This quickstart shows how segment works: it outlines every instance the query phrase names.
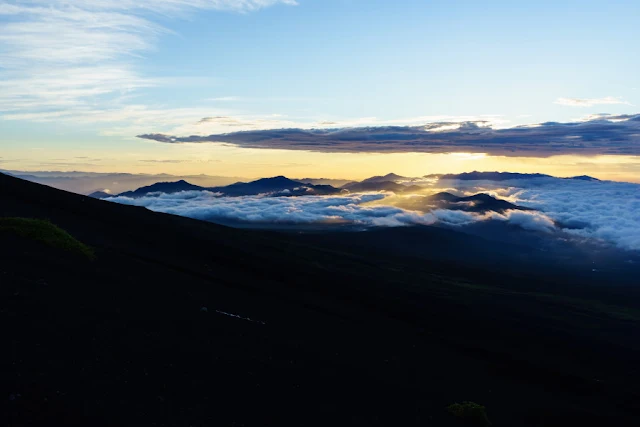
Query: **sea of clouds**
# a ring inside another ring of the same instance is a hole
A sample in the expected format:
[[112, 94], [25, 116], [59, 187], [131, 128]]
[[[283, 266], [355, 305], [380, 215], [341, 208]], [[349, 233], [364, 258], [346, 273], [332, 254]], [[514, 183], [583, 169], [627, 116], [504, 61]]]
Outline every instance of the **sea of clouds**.
[[108, 200], [120, 203], [146, 207], [151, 210], [180, 215], [202, 220], [228, 220], [259, 223], [300, 224], [327, 223], [350, 223], [368, 226], [397, 226], [417, 224], [433, 224], [438, 220], [434, 214], [409, 211], [391, 206], [368, 206], [369, 203], [382, 200], [387, 196], [383, 193], [354, 194], [343, 196], [312, 196], [290, 197], [251, 196], [235, 197], [222, 197], [220, 193], [205, 191], [187, 191], [173, 194], [152, 193], [142, 198], [115, 197]]
[[210, 221], [237, 221], [250, 223], [293, 224], [351, 224], [369, 227], [391, 227], [417, 225], [431, 225], [437, 222], [454, 226], [462, 226], [483, 220], [491, 219], [507, 221], [528, 230], [551, 232], [554, 227], [553, 221], [539, 212], [508, 211], [503, 214], [492, 212], [482, 215], [454, 210], [438, 209], [428, 212], [406, 210], [392, 205], [378, 204], [372, 205], [373, 202], [383, 202], [388, 198], [393, 203], [393, 193], [386, 192], [354, 194], [338, 196], [271, 197], [266, 195], [258, 196], [224, 197], [220, 194], [207, 191], [187, 191], [172, 194], [152, 193], [143, 198], [115, 197], [108, 200], [120, 203], [145, 207], [151, 210]]
[[496, 182], [483, 181], [443, 180], [428, 188], [433, 192], [445, 190], [460, 195], [467, 195], [484, 192], [519, 205], [536, 209], [532, 211], [509, 210], [503, 213], [489, 212], [484, 214], [442, 209], [423, 212], [403, 209], [393, 205], [396, 194], [385, 192], [349, 194], [336, 196], [274, 197], [266, 196], [225, 197], [220, 194], [207, 191], [191, 191], [172, 194], [154, 193], [142, 198], [113, 197], [107, 200], [120, 203], [145, 207], [151, 210], [211, 221], [232, 221], [268, 224], [353, 224], [365, 227], [384, 226], [395, 227], [399, 226], [443, 224], [461, 227], [480, 221], [495, 220], [503, 221], [526, 230], [549, 233], [562, 231], [579, 237], [600, 239], [626, 249], [640, 250], [640, 185], [636, 184], [605, 181], [587, 181], [552, 178], [538, 178]]
[[569, 233], [579, 236], [598, 239], [613, 243], [622, 248], [640, 250], [640, 184], [608, 181], [585, 181], [572, 179], [538, 178], [498, 182], [486, 181], [466, 181], [454, 180], [438, 183], [450, 187], [463, 194], [474, 194], [478, 192], [485, 192], [519, 205], [536, 209], [555, 222], [555, 227]]

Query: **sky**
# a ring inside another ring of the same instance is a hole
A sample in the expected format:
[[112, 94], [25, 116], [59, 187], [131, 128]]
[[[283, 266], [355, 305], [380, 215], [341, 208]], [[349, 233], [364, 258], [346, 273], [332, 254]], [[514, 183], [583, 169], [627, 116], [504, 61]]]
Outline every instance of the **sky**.
[[[391, 172], [412, 176], [474, 170], [503, 170], [546, 173], [562, 176], [589, 174], [600, 178], [640, 182], [640, 73], [640, 57], [630, 50], [640, 36], [640, 1], [553, 1], [303, 0], [4, 0], [0, 0], [0, 169], [193, 174], [253, 177], [277, 175], [358, 179]], [[340, 130], [366, 126], [358, 135], [361, 145], [311, 134], [302, 146], [276, 138], [269, 130], [288, 128]], [[436, 147], [430, 134], [400, 148], [396, 133], [382, 144], [370, 145], [385, 125], [441, 133]], [[499, 131], [526, 125], [526, 136], [508, 150], [494, 148], [516, 134]], [[246, 143], [246, 134], [225, 135], [246, 130], [265, 144]], [[574, 124], [593, 124], [576, 136]], [[570, 124], [560, 128], [548, 122]]]

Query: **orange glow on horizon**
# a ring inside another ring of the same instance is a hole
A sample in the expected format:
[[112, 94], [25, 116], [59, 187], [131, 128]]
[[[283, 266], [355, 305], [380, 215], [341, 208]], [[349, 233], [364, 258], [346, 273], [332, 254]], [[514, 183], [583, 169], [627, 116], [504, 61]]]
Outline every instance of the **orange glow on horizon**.
[[38, 150], [16, 149], [6, 153], [1, 168], [9, 170], [36, 171], [52, 170], [67, 171], [107, 172], [185, 175], [205, 175], [255, 178], [282, 175], [294, 178], [330, 178], [360, 180], [371, 176], [392, 173], [413, 177], [435, 174], [477, 171], [503, 171], [527, 173], [541, 173], [563, 177], [581, 175], [589, 175], [601, 179], [636, 182], [640, 182], [640, 156], [586, 156], [566, 155], [546, 157], [517, 157], [493, 156], [482, 153], [457, 153], [439, 154], [417, 153], [327, 153], [287, 150], [249, 149], [211, 144], [166, 144], [145, 143], [133, 145], [137, 150], [115, 153], [110, 150], [65, 150], [53, 148], [45, 148]]

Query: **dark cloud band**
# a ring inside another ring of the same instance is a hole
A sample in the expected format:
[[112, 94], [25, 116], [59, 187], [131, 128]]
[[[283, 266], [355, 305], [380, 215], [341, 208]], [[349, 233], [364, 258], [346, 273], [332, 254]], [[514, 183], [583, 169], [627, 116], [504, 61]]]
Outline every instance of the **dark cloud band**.
[[484, 122], [434, 123], [424, 126], [363, 127], [359, 128], [324, 129], [284, 129], [247, 131], [205, 136], [172, 136], [158, 133], [137, 135], [141, 138], [166, 143], [225, 143], [247, 148], [301, 150], [323, 152], [349, 152], [394, 153], [411, 152], [434, 153], [463, 152], [481, 152], [494, 155], [537, 157], [564, 154], [599, 155], [640, 155], [640, 114], [620, 116], [601, 115], [589, 121], [564, 123], [548, 122], [533, 126], [522, 126], [505, 129], [493, 129]]

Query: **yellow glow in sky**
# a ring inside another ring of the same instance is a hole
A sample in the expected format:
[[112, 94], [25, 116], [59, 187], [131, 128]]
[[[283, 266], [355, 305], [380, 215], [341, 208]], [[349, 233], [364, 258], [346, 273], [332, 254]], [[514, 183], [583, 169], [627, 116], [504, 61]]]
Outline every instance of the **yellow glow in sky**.
[[250, 149], [214, 144], [157, 144], [152, 142], [132, 145], [136, 150], [73, 150], [50, 147], [39, 149], [14, 149], [4, 154], [0, 168], [12, 170], [40, 171], [44, 170], [143, 173], [167, 173], [177, 175], [205, 174], [209, 175], [254, 178], [282, 175], [293, 177], [335, 178], [360, 180], [375, 175], [383, 175], [391, 172], [407, 176], [420, 176], [439, 173], [457, 173], [473, 171], [504, 171], [530, 173], [542, 173], [558, 176], [590, 175], [602, 179], [636, 182], [640, 182], [640, 156], [586, 156], [564, 155], [541, 158], [492, 156], [481, 153], [453, 153], [447, 154], [401, 153], [386, 154], [370, 153], [324, 153], [288, 150]]

